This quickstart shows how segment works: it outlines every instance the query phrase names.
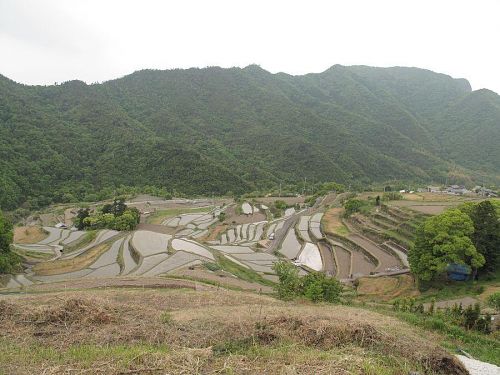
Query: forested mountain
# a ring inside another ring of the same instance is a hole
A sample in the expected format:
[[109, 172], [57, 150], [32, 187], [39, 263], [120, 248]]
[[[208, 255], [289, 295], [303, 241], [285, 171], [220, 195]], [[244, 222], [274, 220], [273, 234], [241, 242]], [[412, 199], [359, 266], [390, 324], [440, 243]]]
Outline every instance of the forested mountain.
[[471, 91], [468, 81], [416, 68], [383, 68], [334, 66], [322, 73], [299, 76], [270, 73], [253, 64], [245, 68], [216, 68], [160, 71], [145, 70], [108, 82], [90, 85], [77, 81], [51, 86], [25, 86], [0, 76], [0, 207], [10, 209], [23, 204], [38, 206], [54, 201], [81, 200], [102, 189], [120, 186], [157, 186], [186, 194], [239, 193], [277, 185], [280, 181], [293, 184], [304, 177], [318, 181], [334, 181], [359, 185], [390, 180], [436, 182], [450, 176], [466, 181], [500, 182], [500, 96], [488, 90]]

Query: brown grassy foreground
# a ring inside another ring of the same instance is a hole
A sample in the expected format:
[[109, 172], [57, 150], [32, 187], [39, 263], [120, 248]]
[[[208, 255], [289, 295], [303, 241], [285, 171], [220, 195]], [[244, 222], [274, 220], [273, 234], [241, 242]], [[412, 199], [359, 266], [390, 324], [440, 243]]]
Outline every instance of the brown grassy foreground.
[[442, 337], [416, 329], [396, 319], [365, 310], [344, 306], [285, 303], [266, 296], [220, 289], [198, 291], [182, 289], [108, 289], [45, 294], [4, 296], [0, 298], [0, 373], [19, 374], [309, 374], [405, 374], [413, 370], [428, 374], [466, 374], [461, 365], [437, 345]]
[[41, 227], [35, 226], [24, 226], [20, 227], [16, 227], [14, 230], [14, 243], [25, 244], [32, 244], [40, 242], [48, 236], [48, 233], [44, 231]]

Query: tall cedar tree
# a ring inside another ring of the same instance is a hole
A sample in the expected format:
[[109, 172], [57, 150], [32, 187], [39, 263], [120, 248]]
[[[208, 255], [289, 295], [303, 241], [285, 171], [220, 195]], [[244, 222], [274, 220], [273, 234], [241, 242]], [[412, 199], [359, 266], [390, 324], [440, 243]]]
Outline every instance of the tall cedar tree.
[[490, 201], [486, 200], [474, 206], [469, 215], [472, 220], [474, 227], [474, 231], [471, 237], [472, 241], [478, 252], [484, 256], [485, 260], [485, 266], [479, 271], [482, 273], [490, 273], [495, 272], [500, 262], [500, 223], [499, 218], [494, 206]]

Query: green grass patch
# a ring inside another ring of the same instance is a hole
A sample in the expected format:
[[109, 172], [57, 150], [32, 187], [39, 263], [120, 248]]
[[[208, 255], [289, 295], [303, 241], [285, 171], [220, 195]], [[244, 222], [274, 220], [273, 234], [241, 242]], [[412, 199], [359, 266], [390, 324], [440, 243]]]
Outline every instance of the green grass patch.
[[451, 352], [456, 352], [458, 348], [464, 350], [476, 358], [480, 360], [498, 365], [500, 365], [500, 341], [496, 339], [491, 335], [482, 334], [475, 331], [469, 331], [463, 328], [445, 321], [440, 316], [418, 314], [409, 312], [393, 311], [386, 307], [371, 307], [371, 309], [383, 314], [396, 317], [410, 324], [426, 330], [439, 332], [444, 335], [443, 341], [439, 344]]
[[6, 339], [0, 339], [0, 368], [11, 368], [28, 369], [35, 366], [49, 364], [53, 366], [72, 364], [77, 364], [79, 368], [92, 369], [96, 363], [108, 362], [112, 362], [115, 368], [123, 370], [128, 369], [130, 364], [137, 358], [148, 354], [163, 353], [168, 353], [168, 348], [164, 345], [140, 344], [122, 345], [105, 345], [91, 344], [71, 345], [62, 350], [43, 345], [19, 346]]
[[481, 294], [489, 285], [498, 286], [500, 282], [500, 270], [498, 270], [496, 274], [490, 276], [490, 279], [484, 279], [477, 281], [470, 281], [462, 282], [447, 280], [441, 280], [421, 285], [422, 293], [417, 299], [420, 302], [429, 302], [434, 299], [437, 301], [444, 300], [454, 299], [465, 296], [476, 296]]
[[47, 260], [55, 256], [54, 255], [53, 253], [46, 253], [18, 248], [14, 246], [13, 248], [13, 252], [23, 257], [28, 257], [34, 259], [43, 260]]
[[208, 213], [211, 208], [203, 207], [198, 207], [194, 208], [175, 208], [171, 209], [159, 210], [153, 213], [146, 218], [146, 223], [153, 224], [161, 224], [161, 222], [168, 218], [174, 217], [186, 213]]
[[89, 244], [96, 239], [98, 232], [97, 230], [90, 230], [85, 233], [82, 237], [75, 242], [71, 244], [67, 245], [64, 246], [64, 254], [67, 254], [72, 252], [76, 250]]
[[204, 262], [203, 265], [205, 268], [213, 272], [219, 271], [221, 268], [217, 263], [209, 262]]

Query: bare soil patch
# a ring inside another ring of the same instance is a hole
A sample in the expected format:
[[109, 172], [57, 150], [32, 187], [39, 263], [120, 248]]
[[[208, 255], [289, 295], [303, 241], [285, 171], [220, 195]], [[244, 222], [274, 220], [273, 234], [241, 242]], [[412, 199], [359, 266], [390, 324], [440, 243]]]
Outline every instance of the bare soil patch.
[[416, 296], [420, 294], [416, 288], [414, 278], [410, 275], [400, 275], [396, 276], [368, 277], [358, 278], [358, 286], [357, 288], [358, 296], [361, 300], [384, 301], [389, 301], [395, 298], [403, 296]]
[[37, 243], [43, 240], [48, 237], [48, 233], [45, 232], [41, 227], [37, 226], [24, 226], [20, 227], [16, 227], [14, 230], [14, 238], [13, 242], [21, 244], [32, 244]]
[[237, 207], [233, 206], [226, 209], [225, 214], [226, 212], [226, 217], [224, 223], [230, 224], [233, 223], [238, 224], [242, 224], [258, 222], [266, 220], [266, 216], [261, 212], [259, 212], [247, 215], [243, 214], [238, 215], [236, 212], [236, 208]]
[[325, 233], [331, 233], [343, 235], [349, 232], [342, 222], [341, 217], [344, 211], [344, 208], [331, 208], [326, 211], [322, 218], [322, 228]]
[[229, 226], [222, 224], [215, 226], [213, 230], [210, 231], [209, 235], [203, 238], [200, 238], [201, 241], [213, 241], [217, 240], [218, 236], [224, 232], [227, 228]]

